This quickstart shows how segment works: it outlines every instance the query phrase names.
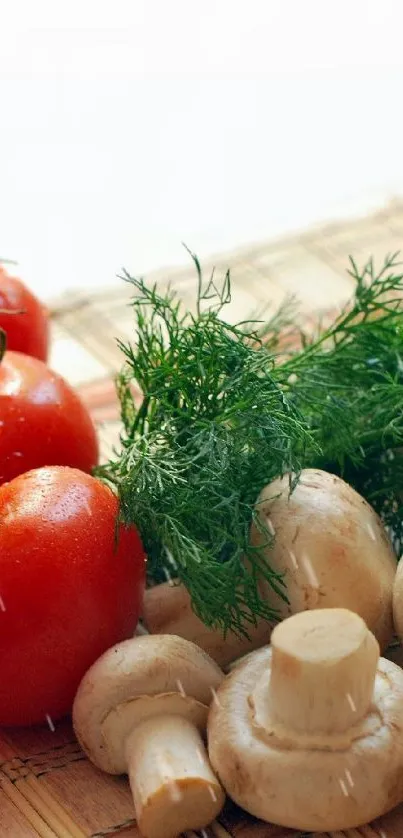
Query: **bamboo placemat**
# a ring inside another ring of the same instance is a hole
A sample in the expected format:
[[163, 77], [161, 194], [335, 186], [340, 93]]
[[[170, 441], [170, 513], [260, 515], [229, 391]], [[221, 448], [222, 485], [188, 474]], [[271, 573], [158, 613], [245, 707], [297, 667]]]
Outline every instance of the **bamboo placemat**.
[[[74, 739], [70, 724], [66, 721], [56, 725], [56, 729], [4, 730], [0, 733], [0, 836], [19, 838], [99, 838], [106, 836], [138, 837], [127, 779], [100, 774], [85, 758]], [[353, 281], [346, 273], [348, 255], [352, 254], [360, 265], [371, 256], [381, 265], [386, 254], [403, 248], [403, 203], [396, 200], [378, 212], [366, 218], [330, 224], [275, 242], [263, 243], [209, 260], [203, 266], [208, 276], [214, 263], [217, 274], [231, 268], [233, 296], [226, 315], [233, 321], [270, 313], [288, 294], [298, 295], [305, 319], [338, 306], [350, 296]], [[53, 340], [51, 364], [77, 386], [90, 406], [100, 434], [103, 457], [107, 457], [118, 440], [119, 423], [112, 379], [121, 364], [121, 354], [116, 345], [116, 338], [129, 339], [133, 336], [133, 317], [129, 306], [130, 288], [117, 279], [110, 289], [95, 294], [81, 293], [67, 294], [52, 306]], [[217, 823], [205, 831], [205, 838], [297, 838], [297, 833], [255, 821], [230, 804]], [[344, 832], [330, 833], [317, 838], [403, 838], [403, 810], [402, 806], [372, 825]], [[152, 278], [163, 286], [170, 282], [190, 308], [194, 303], [195, 275], [190, 263], [187, 269], [158, 271]], [[135, 270], [135, 266], [126, 265], [127, 270]]]
[[[306, 319], [321, 312], [337, 307], [350, 296], [354, 282], [347, 272], [349, 254], [353, 255], [360, 266], [372, 255], [376, 264], [381, 264], [386, 254], [403, 248], [403, 201], [394, 200], [375, 214], [349, 222], [337, 222], [311, 229], [303, 233], [272, 242], [265, 242], [218, 256], [203, 263], [204, 274], [208, 278], [214, 266], [217, 277], [223, 276], [227, 268], [231, 269], [232, 301], [225, 311], [225, 317], [233, 322], [250, 317], [268, 316], [287, 296], [296, 295], [300, 300], [301, 313]], [[53, 366], [81, 389], [83, 397], [93, 409], [98, 426], [104, 456], [108, 456], [118, 437], [118, 425], [111, 379], [121, 365], [122, 355], [116, 344], [117, 337], [123, 340], [133, 339], [133, 314], [128, 304], [132, 291], [126, 283], [116, 278], [110, 288], [96, 294], [83, 292], [67, 294], [53, 304], [53, 350], [51, 360]], [[195, 270], [189, 257], [189, 266], [179, 269], [169, 268], [156, 272], [150, 278], [164, 288], [170, 283], [190, 309], [194, 305], [196, 286]], [[136, 265], [124, 265], [128, 271], [135, 272]]]

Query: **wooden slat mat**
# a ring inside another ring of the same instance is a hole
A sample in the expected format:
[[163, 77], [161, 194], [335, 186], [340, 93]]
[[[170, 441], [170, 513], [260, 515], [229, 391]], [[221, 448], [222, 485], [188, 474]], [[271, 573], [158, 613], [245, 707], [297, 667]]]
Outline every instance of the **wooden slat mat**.
[[[206, 261], [203, 265], [206, 278], [214, 266], [218, 277], [230, 266], [232, 281], [232, 301], [225, 311], [225, 317], [233, 322], [250, 317], [268, 316], [287, 296], [296, 295], [299, 299], [302, 313], [306, 319], [319, 312], [337, 307], [350, 296], [354, 282], [347, 272], [349, 253], [362, 265], [371, 254], [380, 265], [386, 254], [403, 248], [403, 202], [395, 200], [375, 214], [349, 222], [331, 223], [279, 241], [259, 244]], [[118, 437], [118, 425], [111, 378], [120, 366], [122, 358], [115, 339], [128, 340], [133, 337], [133, 314], [128, 304], [132, 291], [126, 283], [116, 278], [110, 288], [96, 294], [78, 293], [67, 294], [53, 304], [53, 350], [51, 360], [53, 366], [81, 389], [83, 396], [91, 406], [98, 425], [104, 457], [108, 456]], [[196, 285], [195, 271], [190, 259], [188, 267], [179, 269], [168, 268], [155, 273], [152, 277], [163, 288], [170, 284], [190, 308], [194, 305]], [[126, 270], [135, 271], [136, 265], [125, 265]]]
[[[0, 733], [0, 835], [15, 838], [98, 838], [108, 835], [135, 838], [138, 834], [133, 818], [133, 809], [127, 780], [100, 774], [84, 757], [76, 743], [69, 722], [56, 724], [56, 729], [7, 730]], [[218, 273], [231, 267], [233, 298], [227, 314], [232, 321], [270, 313], [288, 294], [298, 295], [305, 318], [338, 306], [351, 294], [352, 281], [346, 272], [348, 254], [363, 264], [371, 255], [381, 264], [386, 253], [403, 249], [403, 202], [395, 201], [368, 218], [326, 225], [280, 241], [259, 244], [209, 260], [204, 265], [207, 276], [214, 264]], [[118, 440], [119, 423], [112, 379], [121, 364], [121, 354], [116, 345], [116, 338], [132, 338], [133, 318], [129, 305], [130, 289], [124, 282], [116, 280], [110, 289], [94, 294], [67, 294], [53, 305], [53, 336], [52, 365], [78, 387], [92, 410], [101, 437], [103, 457], [107, 457]], [[230, 805], [217, 823], [206, 831], [205, 838], [287, 838], [298, 833], [254, 821]], [[359, 829], [327, 834], [327, 838], [403, 838], [403, 806], [377, 822]], [[190, 308], [194, 303], [195, 275], [191, 263], [186, 269], [160, 271], [152, 277], [163, 286], [170, 282]], [[135, 266], [126, 265], [127, 270], [135, 270]]]

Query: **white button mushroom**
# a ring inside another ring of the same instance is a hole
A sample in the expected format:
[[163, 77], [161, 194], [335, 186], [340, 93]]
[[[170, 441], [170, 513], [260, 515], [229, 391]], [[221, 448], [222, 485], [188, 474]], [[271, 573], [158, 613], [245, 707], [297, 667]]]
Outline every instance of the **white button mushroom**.
[[73, 726], [79, 742], [91, 761], [104, 771], [115, 774], [128, 773], [134, 801], [136, 816], [140, 831], [148, 838], [172, 838], [185, 830], [201, 828], [213, 821], [224, 804], [224, 793], [210, 766], [202, 736], [205, 731], [209, 705], [223, 678], [221, 670], [201, 649], [186, 640], [173, 636], [143, 636], [122, 642], [106, 652], [86, 673], [77, 692], [73, 708]]
[[218, 692], [218, 702], [211, 705], [208, 726], [208, 741], [210, 760], [229, 795], [242, 807], [257, 817], [283, 826], [300, 830], [325, 832], [353, 828], [380, 816], [403, 800], [403, 671], [394, 664], [379, 657], [379, 644], [359, 616], [344, 609], [319, 609], [300, 613], [280, 623], [272, 632], [272, 645], [253, 653], [226, 678]]
[[[342, 607], [350, 609], [362, 616], [384, 650], [392, 638], [392, 595], [396, 566], [396, 557], [380, 520], [370, 505], [346, 483], [338, 477], [319, 470], [306, 469], [302, 471], [297, 487], [290, 497], [288, 476], [274, 481], [263, 490], [256, 504], [256, 520], [251, 527], [251, 542], [262, 549], [269, 564], [277, 572], [284, 575], [286, 602], [276, 594], [269, 584], [261, 584], [261, 594], [269, 605], [283, 618], [300, 611], [324, 607]], [[269, 642], [271, 627], [265, 620], [259, 619], [255, 623], [245, 622], [248, 638], [229, 632], [225, 638], [220, 630], [206, 628], [193, 612], [190, 596], [184, 586], [165, 583], [148, 589], [145, 594], [143, 617], [149, 633], [173, 633], [193, 641], [207, 652], [224, 668], [232, 661]], [[274, 536], [274, 544], [267, 543], [267, 534]]]
[[145, 591], [143, 607], [143, 619], [148, 631], [152, 634], [174, 633], [195, 643], [212, 657], [221, 667], [225, 667], [230, 663], [253, 650], [270, 642], [271, 625], [264, 620], [257, 620], [255, 624], [247, 622], [245, 626], [248, 636], [243, 636], [230, 631], [225, 636], [221, 630], [209, 628], [195, 615], [189, 593], [183, 584], [162, 583], [151, 587]]
[[[283, 575], [289, 604], [285, 603], [269, 586], [265, 586], [268, 603], [284, 617], [306, 610], [337, 607], [350, 609], [362, 617], [379, 642], [382, 650], [386, 648], [393, 636], [392, 604], [393, 586], [397, 565], [396, 557], [380, 519], [370, 505], [350, 486], [338, 477], [319, 470], [304, 469], [293, 493], [289, 495], [289, 480], [287, 476], [274, 481], [263, 490], [256, 505], [257, 519], [251, 526], [251, 543], [262, 548], [272, 569]], [[273, 546], [263, 547], [267, 540], [267, 530], [274, 532], [275, 538]]]
[[396, 633], [402, 644], [403, 642], [403, 561], [401, 560], [398, 565], [394, 582], [393, 595], [393, 616]]

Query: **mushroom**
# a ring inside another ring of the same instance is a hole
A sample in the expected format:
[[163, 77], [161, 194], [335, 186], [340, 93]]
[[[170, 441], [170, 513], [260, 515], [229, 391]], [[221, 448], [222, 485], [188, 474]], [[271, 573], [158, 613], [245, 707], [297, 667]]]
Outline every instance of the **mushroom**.
[[146, 838], [172, 838], [185, 830], [201, 828], [212, 822], [223, 806], [225, 795], [211, 768], [202, 736], [205, 732], [209, 705], [223, 678], [221, 670], [206, 654], [192, 643], [176, 636], [141, 636], [122, 642], [110, 649], [93, 664], [81, 682], [73, 706], [73, 725], [78, 741], [89, 758], [97, 767], [112, 774], [128, 773], [139, 829]]
[[304, 831], [330, 832], [357, 827], [383, 814], [403, 800], [403, 671], [393, 663], [379, 657], [379, 645], [361, 617], [345, 609], [318, 609], [300, 613], [285, 620], [273, 629], [271, 646], [252, 653], [226, 677], [210, 710], [208, 724], [208, 746], [211, 763], [228, 793], [236, 803], [255, 816], [282, 826]]
[[[324, 607], [346, 607], [362, 616], [384, 650], [393, 637], [392, 614], [392, 593], [397, 564], [394, 552], [379, 518], [369, 504], [341, 478], [319, 470], [306, 469], [301, 472], [298, 484], [290, 496], [288, 476], [274, 481], [261, 492], [257, 502], [255, 519], [251, 527], [251, 543], [263, 551], [270, 566], [277, 572], [284, 575], [286, 602], [277, 595], [268, 583], [261, 583], [261, 594], [282, 619], [300, 611]], [[190, 596], [184, 586], [164, 583], [146, 591], [143, 610], [144, 623], [151, 634], [172, 632], [195, 642], [224, 667], [232, 661], [269, 642], [272, 626], [263, 619], [244, 624], [250, 639], [229, 632], [225, 638], [220, 631], [207, 628], [193, 612]], [[268, 543], [268, 533], [274, 535], [274, 543]]]
[[221, 630], [209, 628], [197, 617], [193, 610], [190, 595], [183, 584], [174, 584], [167, 582], [148, 588], [145, 592], [142, 616], [143, 622], [150, 634], [163, 634], [170, 633], [181, 636], [195, 643], [217, 662], [220, 667], [225, 667], [233, 661], [255, 649], [269, 643], [272, 626], [263, 619], [259, 619], [254, 623], [245, 624], [248, 637], [242, 636], [230, 631], [224, 636]]
[[393, 595], [393, 612], [394, 626], [399, 639], [403, 644], [403, 563], [401, 560], [398, 565], [394, 582]]
[[[288, 604], [281, 599], [269, 585], [265, 585], [268, 604], [284, 618], [304, 610], [339, 607], [350, 609], [360, 615], [374, 634], [383, 650], [387, 647], [393, 636], [392, 601], [397, 562], [395, 554], [381, 521], [371, 506], [350, 486], [339, 477], [320, 470], [306, 469], [301, 472], [297, 486], [290, 495], [288, 476], [275, 480], [262, 491], [256, 504], [256, 516], [251, 528], [251, 543], [262, 549], [272, 569], [284, 576]], [[274, 545], [267, 544], [267, 530], [274, 534]]]

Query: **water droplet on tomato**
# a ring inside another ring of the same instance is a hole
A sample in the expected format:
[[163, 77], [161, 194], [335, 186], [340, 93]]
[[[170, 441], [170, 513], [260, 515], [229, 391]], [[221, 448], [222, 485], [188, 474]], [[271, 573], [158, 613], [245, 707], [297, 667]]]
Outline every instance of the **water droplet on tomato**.
[[51, 731], [51, 732], [55, 732], [55, 726], [51, 717], [49, 714], [46, 714], [45, 717], [48, 725]]

